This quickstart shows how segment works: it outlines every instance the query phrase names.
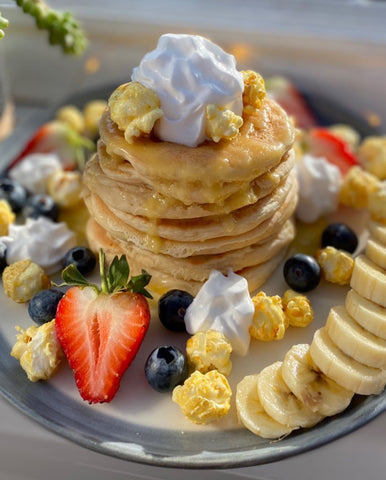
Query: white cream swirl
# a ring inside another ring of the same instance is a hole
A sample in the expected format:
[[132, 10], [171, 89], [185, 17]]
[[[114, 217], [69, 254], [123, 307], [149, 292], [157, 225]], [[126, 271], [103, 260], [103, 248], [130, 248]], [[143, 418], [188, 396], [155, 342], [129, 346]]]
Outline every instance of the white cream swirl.
[[299, 220], [310, 224], [323, 215], [334, 212], [337, 209], [339, 192], [342, 181], [342, 176], [338, 167], [332, 164], [326, 159], [322, 157], [316, 158], [306, 153], [295, 165], [299, 187], [298, 192], [298, 203], [296, 211], [296, 215]]
[[27, 219], [25, 225], [19, 225], [13, 224], [9, 226], [9, 231], [8, 236], [1, 237], [2, 242], [6, 245], [6, 260], [8, 265], [20, 260], [29, 259], [41, 266], [47, 274], [53, 274], [61, 269], [62, 261], [64, 255], [68, 250], [76, 245], [76, 235], [69, 229], [65, 223], [56, 223], [44, 217], [40, 217], [37, 219]]
[[250, 340], [249, 329], [251, 325], [254, 311], [254, 306], [249, 293], [248, 284], [245, 278], [234, 273], [230, 270], [226, 276], [219, 271], [213, 270], [186, 311], [185, 318], [186, 330], [192, 335], [200, 331], [215, 330], [221, 332], [231, 343], [234, 352], [240, 355], [245, 355], [248, 351]]
[[55, 172], [63, 169], [59, 158], [56, 154], [50, 153], [36, 153], [25, 156], [9, 173], [10, 178], [16, 181], [26, 188], [30, 193], [37, 194], [43, 194], [47, 192], [47, 186], [48, 178]]
[[244, 87], [243, 76], [236, 68], [236, 62], [234, 56], [226, 53], [219, 46], [200, 36], [180, 34], [165, 34], [160, 37], [156, 49], [144, 56], [138, 67], [134, 69], [132, 79], [155, 91], [159, 97], [164, 115], [155, 125], [155, 135], [162, 140], [194, 147], [205, 141], [206, 105], [213, 104], [231, 111], [240, 117], [243, 109], [242, 94]]

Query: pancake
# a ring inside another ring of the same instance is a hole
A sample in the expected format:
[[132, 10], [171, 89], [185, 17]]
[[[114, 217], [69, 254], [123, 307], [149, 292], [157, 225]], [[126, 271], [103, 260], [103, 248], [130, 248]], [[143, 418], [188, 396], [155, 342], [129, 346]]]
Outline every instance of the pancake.
[[93, 218], [114, 238], [120, 241], [131, 242], [140, 247], [158, 253], [162, 253], [180, 258], [194, 255], [213, 254], [219, 254], [247, 246], [262, 241], [281, 229], [284, 223], [292, 216], [297, 203], [297, 182], [293, 181], [288, 194], [281, 205], [273, 212], [271, 216], [250, 230], [242, 234], [237, 234], [237, 229], [233, 231], [234, 235], [212, 238], [202, 242], [198, 241], [180, 241], [179, 237], [173, 240], [160, 238], [157, 232], [156, 223], [153, 231], [141, 232], [128, 225], [111, 212], [103, 202], [98, 202], [97, 197], [85, 194], [85, 202]]

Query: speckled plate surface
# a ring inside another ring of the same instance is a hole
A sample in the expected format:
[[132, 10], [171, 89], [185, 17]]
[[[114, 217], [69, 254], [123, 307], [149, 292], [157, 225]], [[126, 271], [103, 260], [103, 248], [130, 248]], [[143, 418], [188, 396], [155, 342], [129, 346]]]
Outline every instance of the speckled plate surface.
[[[8, 354], [15, 340], [15, 325], [26, 327], [31, 323], [25, 305], [17, 305], [5, 297], [1, 288], [0, 297], [1, 312], [0, 335], [0, 391], [13, 405], [48, 429], [80, 445], [103, 454], [151, 465], [186, 468], [227, 468], [254, 465], [277, 461], [315, 448], [348, 434], [373, 419], [386, 409], [386, 392], [376, 396], [354, 398], [349, 408], [341, 414], [325, 420], [312, 429], [298, 431], [277, 442], [262, 439], [237, 426], [237, 421], [225, 421], [209, 427], [195, 427], [184, 419], [177, 406], [172, 403], [169, 394], [160, 394], [151, 390], [144, 379], [143, 368], [146, 357], [155, 346], [166, 343], [183, 346], [186, 340], [184, 335], [166, 332], [155, 319], [137, 357], [123, 378], [120, 390], [111, 404], [91, 406], [81, 400], [76, 390], [71, 371], [65, 364], [50, 382], [30, 383], [17, 361]], [[233, 390], [243, 375], [255, 373], [273, 361], [281, 359], [292, 344], [311, 341], [314, 330], [324, 323], [330, 306], [342, 302], [346, 292], [346, 288], [321, 285], [310, 296], [316, 315], [314, 322], [306, 329], [290, 329], [282, 341], [262, 345], [255, 341], [247, 357], [233, 359], [234, 367], [230, 380]], [[4, 169], [36, 127], [51, 116], [48, 112], [0, 145], [1, 168]], [[270, 293], [282, 292], [285, 288], [280, 268], [263, 289]], [[363, 229], [363, 218], [347, 218], [347, 212], [340, 212], [337, 217], [342, 216], [360, 233]], [[96, 92], [74, 99], [80, 104], [92, 98], [100, 98], [112, 89], [107, 89], [101, 92]], [[338, 116], [339, 109], [334, 108], [334, 121], [342, 121], [342, 117]], [[325, 118], [326, 104], [323, 99], [323, 114]], [[312, 102], [317, 110], [317, 100]], [[230, 414], [235, 418], [235, 411]]]

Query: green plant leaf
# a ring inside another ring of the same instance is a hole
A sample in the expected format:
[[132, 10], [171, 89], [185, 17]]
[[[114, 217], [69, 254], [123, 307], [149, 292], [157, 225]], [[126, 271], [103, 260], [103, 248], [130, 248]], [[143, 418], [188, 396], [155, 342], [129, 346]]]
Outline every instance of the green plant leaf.
[[83, 287], [90, 286], [99, 290], [98, 286], [94, 284], [90, 284], [84, 276], [82, 275], [74, 264], [69, 264], [62, 272], [62, 278], [66, 285], [77, 286]]
[[147, 291], [145, 287], [148, 285], [151, 279], [151, 275], [144, 270], [141, 271], [143, 272], [139, 275], [131, 277], [131, 278], [128, 284], [128, 289], [133, 292], [142, 294], [143, 295], [148, 298], [153, 298], [151, 294]]
[[119, 290], [126, 289], [130, 273], [130, 269], [125, 255], [120, 256], [122, 257], [115, 256], [109, 268], [107, 276], [107, 280], [108, 288], [109, 292], [113, 292]]

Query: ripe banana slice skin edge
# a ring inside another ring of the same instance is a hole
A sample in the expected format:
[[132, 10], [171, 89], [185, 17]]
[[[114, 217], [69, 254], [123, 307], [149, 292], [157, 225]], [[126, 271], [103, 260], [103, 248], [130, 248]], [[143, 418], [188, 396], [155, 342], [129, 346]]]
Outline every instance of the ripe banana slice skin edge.
[[313, 411], [325, 416], [331, 416], [341, 412], [347, 408], [350, 403], [354, 393], [339, 385], [320, 370], [313, 361], [309, 351], [310, 347], [308, 344], [299, 344], [293, 346], [285, 355], [282, 367], [282, 375], [285, 382], [293, 393], [309, 408]]
[[360, 325], [349, 315], [344, 306], [338, 306], [331, 309], [326, 322], [326, 328], [329, 336], [338, 347], [346, 354], [361, 363], [368, 366], [382, 369], [386, 368], [386, 341], [383, 339], [374, 335]]
[[278, 361], [264, 368], [259, 374], [257, 381], [257, 389], [259, 398], [262, 405], [267, 414], [279, 423], [290, 428], [309, 427], [313, 426], [323, 419], [323, 415], [314, 412], [299, 400], [289, 388], [282, 377], [282, 362]]
[[318, 367], [323, 373], [348, 390], [358, 394], [365, 395], [380, 394], [386, 383], [386, 370], [366, 366], [350, 357], [344, 353], [337, 347], [329, 336], [325, 326], [315, 331], [310, 347], [310, 353], [313, 360]]
[[348, 313], [364, 328], [375, 335], [385, 340], [386, 340], [386, 309], [366, 299], [360, 295], [355, 290], [351, 290], [346, 294], [345, 307]]
[[253, 433], [263, 438], [270, 439], [280, 439], [290, 434], [294, 429], [283, 425], [277, 422], [266, 413], [259, 399], [257, 392], [257, 384], [258, 374], [246, 376], [238, 383], [236, 393], [236, 404], [237, 414], [240, 421], [245, 427]]

